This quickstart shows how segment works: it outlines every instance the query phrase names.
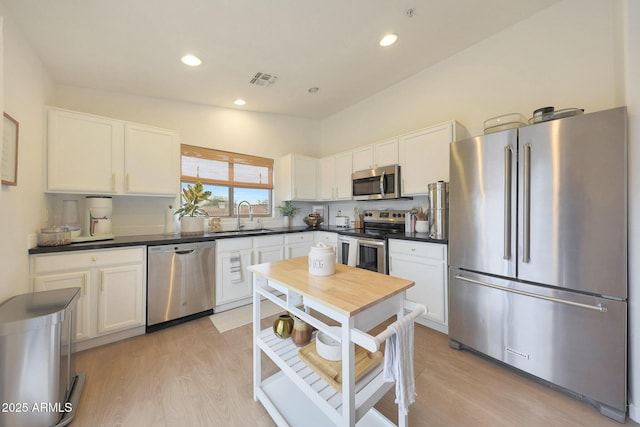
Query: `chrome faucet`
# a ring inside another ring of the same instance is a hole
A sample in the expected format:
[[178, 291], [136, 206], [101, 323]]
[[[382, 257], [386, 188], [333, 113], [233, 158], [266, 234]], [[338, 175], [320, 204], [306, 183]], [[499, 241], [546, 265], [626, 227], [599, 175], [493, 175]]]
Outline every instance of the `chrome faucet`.
[[237, 231], [240, 231], [241, 227], [240, 222], [240, 209], [243, 204], [247, 204], [247, 205], [249, 209], [249, 221], [253, 221], [253, 216], [252, 207], [250, 203], [248, 201], [244, 200], [244, 201], [239, 202], [237, 208]]

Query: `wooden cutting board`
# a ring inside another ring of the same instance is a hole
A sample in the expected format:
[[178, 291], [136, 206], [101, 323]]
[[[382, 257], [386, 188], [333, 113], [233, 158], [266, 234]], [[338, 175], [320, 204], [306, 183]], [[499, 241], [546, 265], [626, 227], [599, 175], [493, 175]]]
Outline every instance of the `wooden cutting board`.
[[[299, 349], [299, 358], [340, 393], [342, 389], [342, 361], [331, 361], [323, 358], [317, 353], [316, 348], [315, 341]], [[381, 351], [372, 353], [361, 347], [356, 345], [355, 348], [355, 380], [356, 382], [383, 361], [383, 355]]]

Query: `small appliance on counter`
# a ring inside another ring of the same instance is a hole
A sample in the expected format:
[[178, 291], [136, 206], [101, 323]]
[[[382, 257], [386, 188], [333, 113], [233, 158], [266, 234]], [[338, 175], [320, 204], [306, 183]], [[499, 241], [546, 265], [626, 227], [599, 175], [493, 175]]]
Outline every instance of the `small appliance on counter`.
[[335, 223], [336, 227], [345, 227], [345, 228], [350, 226], [350, 221], [349, 217], [345, 215], [341, 215], [341, 211], [338, 211], [338, 215], [335, 218]]
[[103, 240], [111, 240], [115, 237], [112, 233], [111, 214], [112, 216], [112, 197], [106, 196], [88, 196], [85, 198], [84, 219], [84, 231], [82, 236], [72, 237], [72, 242], [81, 242]]

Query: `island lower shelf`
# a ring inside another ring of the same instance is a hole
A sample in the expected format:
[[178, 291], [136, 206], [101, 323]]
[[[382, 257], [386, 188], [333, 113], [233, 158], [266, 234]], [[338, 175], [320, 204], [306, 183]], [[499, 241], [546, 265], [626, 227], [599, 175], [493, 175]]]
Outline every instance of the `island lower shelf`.
[[[259, 347], [279, 368], [280, 372], [265, 380], [261, 384], [260, 389], [270, 401], [289, 425], [317, 425], [310, 423], [309, 408], [314, 409], [319, 413], [318, 417], [313, 416], [313, 421], [322, 420], [317, 426], [338, 425], [342, 417], [342, 406], [343, 400], [342, 393], [338, 391], [306, 364], [298, 355], [299, 348], [289, 339], [282, 339], [276, 336], [270, 327], [260, 332], [257, 341]], [[369, 414], [374, 404], [392, 387], [394, 383], [385, 383], [382, 378], [382, 364], [380, 364], [355, 384], [355, 408], [356, 420], [377, 420], [377, 425], [393, 425], [382, 414]], [[296, 395], [296, 399], [305, 399], [297, 404], [293, 404], [287, 396]], [[301, 416], [300, 422], [297, 421], [297, 416]], [[286, 391], [291, 387], [291, 394]], [[280, 395], [287, 392], [284, 398]]]
[[[274, 420], [279, 425], [283, 425], [313, 427], [326, 427], [336, 423], [318, 408], [314, 406], [314, 402], [305, 393], [301, 393], [299, 387], [283, 372], [278, 372], [262, 382], [261, 386], [258, 390], [258, 397], [263, 403]], [[361, 427], [387, 427], [395, 425], [373, 407], [355, 424]], [[274, 406], [270, 409], [265, 403]]]

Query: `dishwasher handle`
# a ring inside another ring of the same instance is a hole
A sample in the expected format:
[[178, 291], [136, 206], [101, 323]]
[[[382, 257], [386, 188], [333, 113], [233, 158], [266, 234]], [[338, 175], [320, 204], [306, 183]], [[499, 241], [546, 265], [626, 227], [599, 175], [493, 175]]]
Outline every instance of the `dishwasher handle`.
[[195, 252], [195, 249], [191, 249], [189, 250], [177, 250], [176, 249], [175, 254], [180, 255], [185, 255], [190, 254]]

